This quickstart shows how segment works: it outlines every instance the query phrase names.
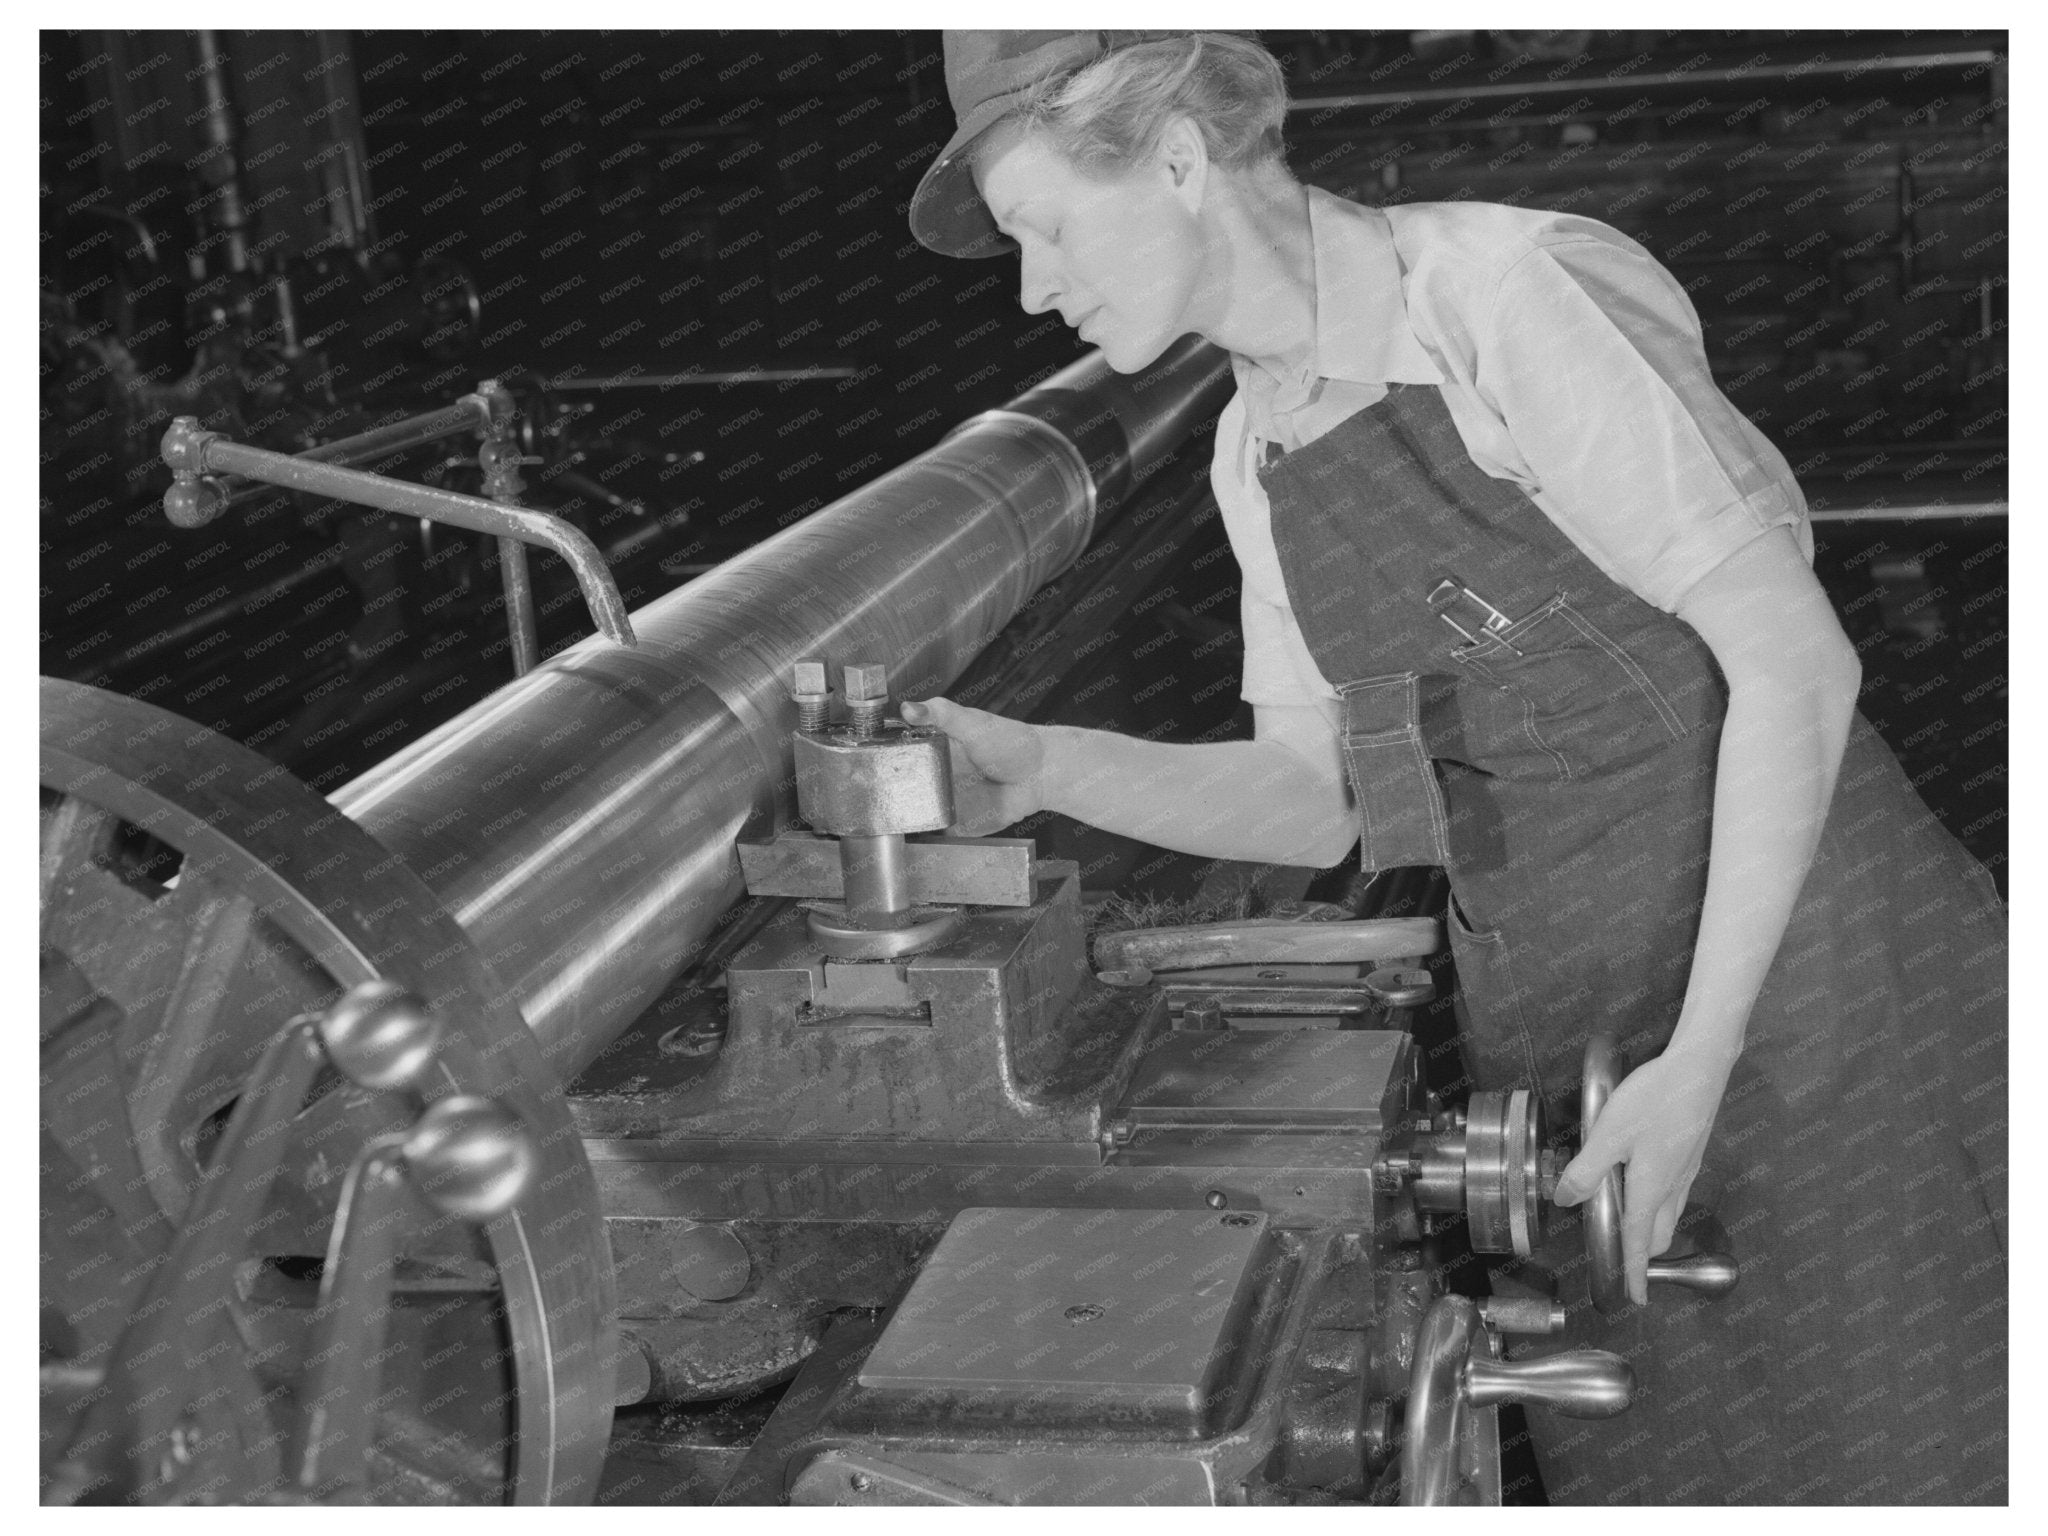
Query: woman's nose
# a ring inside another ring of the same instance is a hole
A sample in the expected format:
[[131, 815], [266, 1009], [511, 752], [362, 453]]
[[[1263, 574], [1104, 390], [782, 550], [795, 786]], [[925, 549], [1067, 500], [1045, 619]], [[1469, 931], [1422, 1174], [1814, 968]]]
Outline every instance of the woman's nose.
[[1028, 314], [1040, 314], [1054, 308], [1060, 293], [1057, 277], [1046, 260], [1034, 254], [1027, 254], [1022, 259], [1020, 270], [1020, 305]]

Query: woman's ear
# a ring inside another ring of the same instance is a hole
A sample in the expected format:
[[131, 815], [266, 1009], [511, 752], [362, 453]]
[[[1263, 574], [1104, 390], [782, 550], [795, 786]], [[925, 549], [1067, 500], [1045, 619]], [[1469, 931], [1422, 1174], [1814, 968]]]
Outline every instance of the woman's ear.
[[1205, 141], [1197, 125], [1188, 116], [1179, 116], [1169, 121], [1162, 132], [1156, 154], [1156, 162], [1168, 177], [1170, 187], [1191, 210], [1200, 206], [1210, 165]]

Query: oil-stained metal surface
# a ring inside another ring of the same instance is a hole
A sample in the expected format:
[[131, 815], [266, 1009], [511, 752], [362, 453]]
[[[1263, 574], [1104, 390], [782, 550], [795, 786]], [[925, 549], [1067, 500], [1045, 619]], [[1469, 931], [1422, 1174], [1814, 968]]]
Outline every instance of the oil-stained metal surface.
[[922, 1402], [952, 1413], [1012, 1423], [1070, 1423], [1094, 1415], [1189, 1435], [1211, 1429], [1220, 1384], [1240, 1334], [1251, 1291], [1247, 1278], [1267, 1221], [1254, 1213], [979, 1208], [962, 1211], [925, 1265], [857, 1378], [862, 1387], [887, 1400]]
[[[1243, 1504], [1259, 1500], [1285, 1429], [1287, 1390], [1344, 1248], [1335, 1232], [1296, 1233], [1270, 1228], [1243, 1275], [1250, 1296], [1224, 1369], [1214, 1379], [1210, 1421], [1197, 1431], [1121, 1412], [1119, 1399], [1104, 1396], [1064, 1417], [995, 1422], [968, 1412], [951, 1395], [895, 1395], [863, 1385], [871, 1350], [866, 1327], [835, 1332], [805, 1369], [718, 1501], [726, 1504], [876, 1502], [877, 1474], [921, 1502], [973, 1504]], [[1142, 1221], [1150, 1212], [1101, 1213], [1106, 1223]], [[1194, 1212], [1176, 1211], [1175, 1220], [1194, 1220]]]
[[739, 1221], [720, 1225], [614, 1216], [607, 1224], [618, 1267], [620, 1328], [635, 1370], [628, 1401], [710, 1401], [764, 1388], [785, 1378], [810, 1355], [831, 1315], [849, 1308], [880, 1308], [896, 1299], [940, 1236], [940, 1223]]
[[897, 1451], [886, 1457], [861, 1447], [825, 1451], [803, 1465], [790, 1484], [788, 1502], [795, 1506], [837, 1505], [862, 1507], [917, 1505], [1016, 1506], [1074, 1505], [1189, 1506], [1218, 1503], [1212, 1467], [1204, 1461], [1166, 1453], [1136, 1455], [1036, 1454], [1028, 1451], [964, 1453]]
[[1331, 1224], [1371, 1227], [1381, 1213], [1364, 1163], [1378, 1143], [1351, 1137], [1306, 1138], [1253, 1132], [1206, 1142], [1165, 1140], [1171, 1133], [1142, 1133], [1131, 1147], [1117, 1150], [1106, 1165], [1094, 1143], [920, 1147], [895, 1141], [872, 1145], [745, 1143], [724, 1150], [663, 1148], [656, 1140], [590, 1143], [588, 1149], [603, 1204], [608, 1213], [726, 1220], [754, 1215], [790, 1219], [942, 1220], [968, 1206], [1054, 1200], [1069, 1206], [1205, 1206], [1220, 1198], [1223, 1209], [1261, 1211], [1277, 1223], [1302, 1228]]
[[1141, 1061], [1119, 1111], [1139, 1126], [1337, 1129], [1378, 1136], [1405, 1102], [1408, 1091], [1406, 1064], [1413, 1050], [1407, 1036], [1383, 1031], [1313, 1031], [1177, 1033], [1156, 1040]]
[[946, 736], [936, 729], [890, 725], [871, 735], [852, 727], [796, 732], [792, 738], [799, 805], [804, 819], [820, 833], [837, 836], [867, 836], [938, 831], [952, 824], [954, 813]]
[[[1092, 1144], [1099, 1135], [1101, 1104], [1120, 1088], [1136, 1049], [1132, 1028], [1105, 1042], [1081, 1040], [1067, 1004], [1085, 982], [1077, 872], [1069, 861], [1041, 862], [1037, 907], [970, 911], [951, 940], [909, 959], [846, 967], [828, 961], [811, 940], [800, 912], [787, 913], [737, 956], [729, 974], [730, 1024], [716, 1064], [674, 1091], [609, 1096], [600, 1110], [586, 1110], [585, 1130], [608, 1136], [656, 1136], [672, 1154], [717, 1156], [736, 1139], [838, 1148], [837, 1156], [863, 1160], [863, 1149], [898, 1143]], [[1077, 1079], [1058, 1075], [1078, 1061], [1089, 1069]]]

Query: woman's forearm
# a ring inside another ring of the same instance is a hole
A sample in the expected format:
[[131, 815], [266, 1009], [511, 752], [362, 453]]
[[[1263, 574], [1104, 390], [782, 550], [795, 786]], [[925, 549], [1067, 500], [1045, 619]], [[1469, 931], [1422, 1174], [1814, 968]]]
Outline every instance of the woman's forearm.
[[1357, 837], [1357, 823], [1344, 789], [1279, 741], [1261, 740], [1189, 745], [1153, 742], [1109, 732], [1064, 726], [1039, 726], [1045, 746], [1044, 799], [1045, 807], [1103, 829], [1169, 849], [1209, 857], [1326, 867], [1340, 859]]
[[1741, 688], [1730, 696], [1718, 751], [1708, 876], [1686, 997], [1670, 1049], [1696, 1059], [1709, 1069], [1730, 1070], [1742, 1047], [1748, 1018], [1781, 942], [1815, 853], [1843, 755], [1856, 695], [1856, 677], [1831, 674]]

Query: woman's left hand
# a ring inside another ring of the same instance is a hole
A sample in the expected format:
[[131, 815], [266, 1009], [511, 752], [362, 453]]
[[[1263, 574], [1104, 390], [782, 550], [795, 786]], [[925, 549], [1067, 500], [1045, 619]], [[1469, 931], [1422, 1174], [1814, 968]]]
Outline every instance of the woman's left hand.
[[1647, 1302], [1647, 1263], [1668, 1247], [1699, 1168], [1728, 1079], [1727, 1070], [1678, 1050], [1668, 1050], [1631, 1073], [1615, 1088], [1576, 1156], [1561, 1175], [1554, 1198], [1556, 1205], [1576, 1205], [1591, 1197], [1603, 1176], [1617, 1164], [1624, 1165], [1622, 1244], [1627, 1288], [1634, 1303]]

